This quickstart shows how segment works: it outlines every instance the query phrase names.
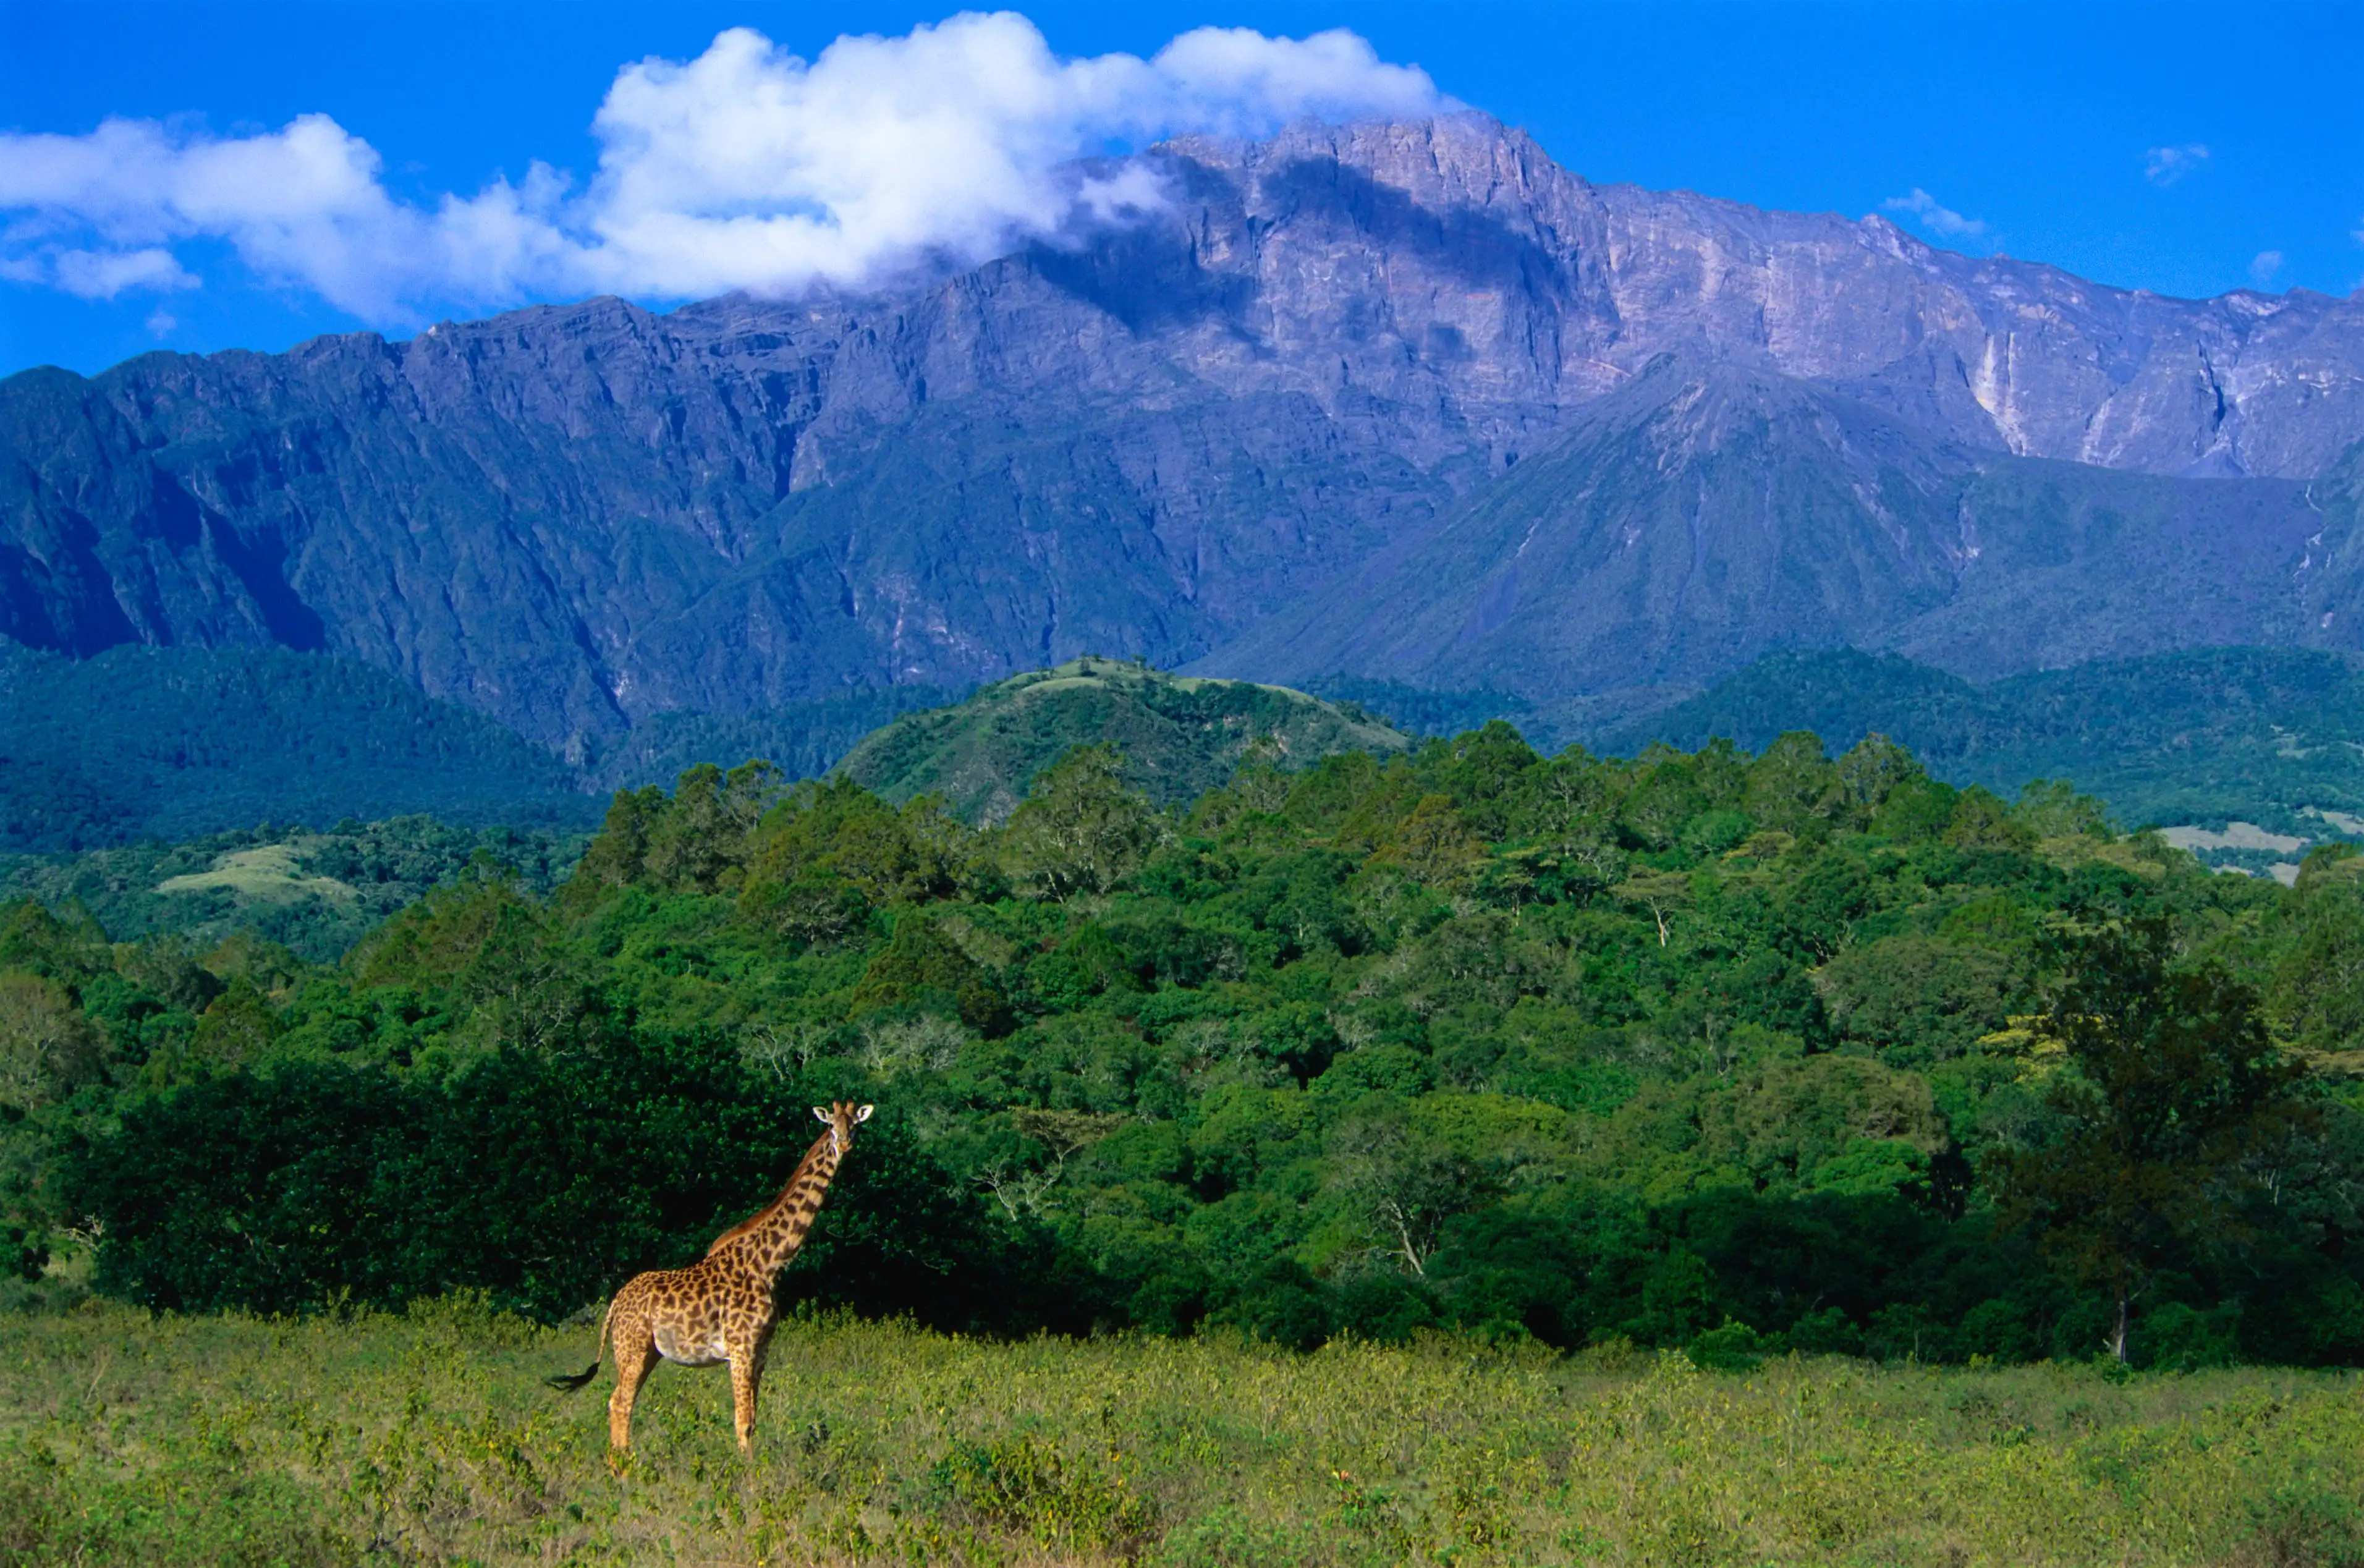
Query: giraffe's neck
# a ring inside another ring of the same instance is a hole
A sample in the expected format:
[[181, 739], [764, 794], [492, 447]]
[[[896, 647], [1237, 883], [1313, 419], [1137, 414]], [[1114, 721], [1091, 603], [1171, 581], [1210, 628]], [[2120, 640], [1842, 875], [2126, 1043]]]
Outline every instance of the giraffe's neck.
[[842, 1159], [833, 1132], [824, 1132], [811, 1147], [779, 1195], [764, 1210], [717, 1240], [709, 1253], [736, 1240], [749, 1264], [768, 1277], [775, 1275], [797, 1251], [808, 1234]]

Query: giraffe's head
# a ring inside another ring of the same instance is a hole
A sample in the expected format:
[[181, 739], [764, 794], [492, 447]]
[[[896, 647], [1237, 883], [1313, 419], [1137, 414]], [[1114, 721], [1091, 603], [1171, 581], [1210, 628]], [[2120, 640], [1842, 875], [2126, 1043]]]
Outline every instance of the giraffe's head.
[[814, 1115], [830, 1128], [834, 1153], [841, 1158], [853, 1147], [854, 1128], [870, 1118], [875, 1107], [870, 1105], [858, 1105], [849, 1102], [833, 1102], [830, 1106], [813, 1106]]

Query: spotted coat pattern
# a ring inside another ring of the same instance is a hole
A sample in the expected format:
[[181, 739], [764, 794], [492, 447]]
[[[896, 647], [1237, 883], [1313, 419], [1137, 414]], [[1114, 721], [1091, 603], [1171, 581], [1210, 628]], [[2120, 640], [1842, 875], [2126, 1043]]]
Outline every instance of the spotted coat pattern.
[[[827, 1125], [778, 1196], [756, 1215], [717, 1238], [702, 1260], [685, 1269], [644, 1272], [631, 1279], [610, 1300], [601, 1325], [601, 1356], [613, 1346], [618, 1380], [609, 1402], [609, 1437], [614, 1451], [629, 1450], [631, 1415], [639, 1393], [660, 1358], [692, 1368], [727, 1363], [730, 1369], [736, 1433], [742, 1451], [750, 1450], [764, 1356], [775, 1324], [775, 1279], [803, 1243], [859, 1124], [871, 1115], [873, 1106], [839, 1103], [814, 1111]], [[596, 1359], [588, 1373], [550, 1381], [561, 1388], [579, 1387], [598, 1371]]]

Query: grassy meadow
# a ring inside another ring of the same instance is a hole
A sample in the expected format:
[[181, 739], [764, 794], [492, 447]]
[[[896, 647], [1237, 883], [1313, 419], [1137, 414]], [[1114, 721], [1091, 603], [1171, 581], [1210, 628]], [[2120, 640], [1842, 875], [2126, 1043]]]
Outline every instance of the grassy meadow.
[[1302, 1357], [1219, 1337], [989, 1342], [842, 1318], [787, 1322], [775, 1342], [753, 1462], [735, 1451], [725, 1376], [661, 1368], [641, 1403], [633, 1458], [612, 1471], [605, 1451], [606, 1374], [581, 1395], [554, 1396], [540, 1379], [588, 1361], [593, 1328], [548, 1329], [448, 1298], [396, 1317], [155, 1317], [92, 1299], [67, 1314], [0, 1316], [0, 1563], [1153, 1563], [1183, 1565], [1397, 1563], [2339, 1564], [2364, 1561], [2364, 1379], [2354, 1373], [2252, 1370], [2109, 1376], [2082, 1365], [1935, 1369], [1786, 1358], [1745, 1373], [1701, 1373], [1680, 1354], [1595, 1350], [1571, 1357], [1440, 1336], [1401, 1350], [1341, 1343]]

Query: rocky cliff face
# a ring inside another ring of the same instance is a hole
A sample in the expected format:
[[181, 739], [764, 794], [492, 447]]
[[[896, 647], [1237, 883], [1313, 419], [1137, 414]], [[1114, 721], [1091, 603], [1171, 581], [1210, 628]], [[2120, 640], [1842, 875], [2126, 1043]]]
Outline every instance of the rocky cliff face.
[[1776, 213], [1690, 195], [1589, 184], [1550, 161], [1529, 139], [1477, 116], [1415, 125], [1295, 130], [1266, 144], [1180, 143], [1175, 147], [1195, 293], [1233, 302], [1190, 343], [1189, 368], [1236, 390], [1284, 384], [1341, 406], [1364, 395], [1411, 407], [1434, 401], [1500, 445], [1617, 387], [1666, 351], [1806, 379], [1896, 413], [1909, 424], [1982, 448], [2149, 473], [2312, 477], [2364, 431], [2364, 303], [2298, 292], [2191, 302], [2107, 288], [2039, 264], [1971, 259], [1923, 245], [1884, 219]]
[[1565, 719], [1567, 697], [1695, 688], [1767, 651], [1790, 647], [1884, 649], [1983, 678], [2197, 645], [2357, 646], [2355, 631], [2325, 612], [2354, 598], [2335, 573], [2353, 525], [2327, 516], [2299, 481], [2175, 479], [1983, 450], [1928, 435], [1883, 410], [1809, 384], [1730, 364], [1696, 364], [1669, 354], [1582, 412], [1568, 433], [1449, 513], [1433, 530], [1259, 625], [1200, 666], [1307, 682], [1339, 671], [1428, 688], [1507, 690]]
[[[285, 355], [146, 356], [94, 379], [35, 371], [0, 384], [0, 633], [81, 654], [122, 643], [284, 646], [354, 655], [556, 745], [616, 731], [656, 711], [739, 709], [881, 684], [964, 684], [1092, 651], [1175, 663], [1208, 655], [1422, 540], [1672, 351], [1685, 363], [1791, 379], [1950, 447], [2158, 474], [2311, 478], [2364, 431], [2364, 303], [2297, 294], [2184, 303], [2102, 288], [2043, 267], [1936, 252], [1880, 221], [1774, 214], [1699, 197], [1587, 184], [1492, 121], [1470, 116], [1413, 126], [1295, 129], [1268, 143], [1179, 142], [1157, 154], [1173, 200], [1161, 220], [1065, 250], [1042, 249], [886, 298], [701, 304], [660, 317], [612, 299], [522, 311], [390, 343], [370, 335], [318, 339]], [[1942, 567], [1903, 544], [1881, 572], [1915, 584]]]

